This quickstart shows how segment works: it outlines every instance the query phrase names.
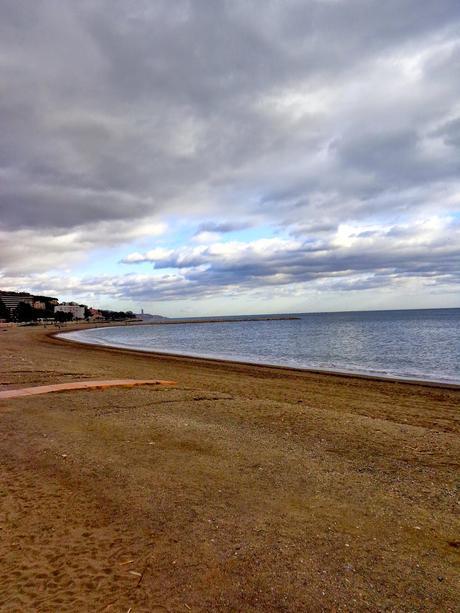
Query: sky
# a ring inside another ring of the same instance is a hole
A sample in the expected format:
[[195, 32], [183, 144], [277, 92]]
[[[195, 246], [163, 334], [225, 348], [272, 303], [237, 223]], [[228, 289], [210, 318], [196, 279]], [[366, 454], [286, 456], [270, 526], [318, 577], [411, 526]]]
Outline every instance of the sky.
[[52, 295], [98, 307], [150, 312], [170, 316], [446, 307], [460, 307], [460, 1], [451, 0], [124, 0], [0, 0], [0, 288]]

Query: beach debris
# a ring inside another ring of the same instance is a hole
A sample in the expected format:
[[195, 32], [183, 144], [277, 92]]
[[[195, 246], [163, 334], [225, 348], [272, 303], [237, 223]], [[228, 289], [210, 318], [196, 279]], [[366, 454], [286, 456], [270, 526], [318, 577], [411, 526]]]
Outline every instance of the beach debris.
[[135, 571], [129, 571], [130, 574], [141, 577], [142, 575], [142, 573]]
[[136, 586], [137, 587], [139, 587], [141, 583], [142, 582], [147, 569], [149, 565], [148, 563], [144, 568], [142, 572], [138, 582]]
[[67, 454], [63, 453], [65, 454], [62, 454], [62, 458], [65, 458], [63, 459], [67, 458]]
[[134, 560], [126, 560], [128, 561], [121, 562], [120, 565], [125, 565], [130, 564], [134, 562]]

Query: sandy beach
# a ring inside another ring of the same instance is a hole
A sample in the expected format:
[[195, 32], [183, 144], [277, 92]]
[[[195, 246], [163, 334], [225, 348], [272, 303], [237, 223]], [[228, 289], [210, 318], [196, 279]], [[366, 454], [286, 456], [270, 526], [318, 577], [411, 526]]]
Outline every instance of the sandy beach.
[[77, 390], [0, 401], [0, 611], [106, 611], [110, 612], [193, 611], [457, 611], [460, 563], [459, 477], [460, 453], [460, 390], [176, 357], [158, 356], [72, 343], [50, 337], [51, 328], [25, 327], [0, 330], [0, 390], [81, 381], [116, 379], [160, 379], [177, 381], [177, 385]]

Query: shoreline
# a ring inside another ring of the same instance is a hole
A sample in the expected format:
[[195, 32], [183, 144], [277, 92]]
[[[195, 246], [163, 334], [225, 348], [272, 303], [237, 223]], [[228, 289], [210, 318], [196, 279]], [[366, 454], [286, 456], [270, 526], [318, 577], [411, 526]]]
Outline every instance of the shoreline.
[[[50, 332], [48, 336], [61, 342], [83, 345], [102, 350], [122, 352], [158, 357], [165, 357], [226, 365], [224, 364], [263, 368], [273, 370], [280, 370], [290, 372], [308, 373], [320, 375], [355, 378], [380, 382], [399, 383], [437, 388], [460, 390], [460, 383], [445, 381], [400, 377], [389, 375], [380, 375], [357, 372], [281, 365], [215, 357], [157, 351], [158, 350], [137, 349], [108, 344], [106, 345], [73, 339], [62, 338], [63, 334], [82, 331], [79, 327], [64, 331]], [[106, 327], [126, 327], [119, 325], [111, 325], [100, 326], [96, 324], [84, 329], [90, 329]], [[196, 323], [194, 322], [182, 322], [186, 323]]]

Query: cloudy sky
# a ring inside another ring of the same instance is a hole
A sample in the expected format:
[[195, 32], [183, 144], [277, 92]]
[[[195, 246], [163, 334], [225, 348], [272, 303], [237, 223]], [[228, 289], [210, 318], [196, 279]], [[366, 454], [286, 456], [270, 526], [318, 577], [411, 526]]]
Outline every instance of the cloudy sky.
[[139, 309], [174, 316], [333, 310], [460, 306], [460, 1], [451, 0], [0, 0], [0, 287], [56, 295], [97, 306]]

